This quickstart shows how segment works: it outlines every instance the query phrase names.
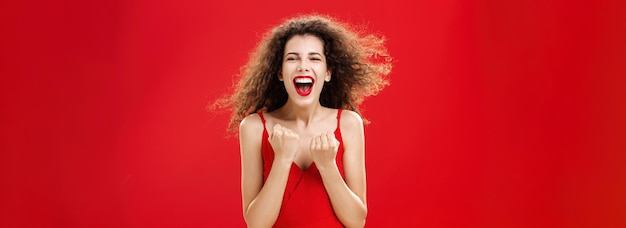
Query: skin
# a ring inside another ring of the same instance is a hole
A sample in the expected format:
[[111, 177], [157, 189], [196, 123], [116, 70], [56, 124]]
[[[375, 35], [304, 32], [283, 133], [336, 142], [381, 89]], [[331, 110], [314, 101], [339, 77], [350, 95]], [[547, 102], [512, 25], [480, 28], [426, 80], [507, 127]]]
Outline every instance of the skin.
[[[263, 185], [263, 161], [261, 155], [262, 134], [264, 126], [259, 116], [255, 113], [243, 119], [240, 125], [240, 147], [242, 167], [242, 196], [244, 217], [249, 227], [272, 227], [278, 217], [289, 173], [293, 163], [300, 169], [306, 170], [314, 163], [320, 173], [335, 213], [345, 227], [363, 227], [367, 213], [363, 121], [357, 113], [347, 110], [342, 111], [340, 126], [343, 138], [344, 148], [343, 164], [345, 180], [340, 175], [335, 159], [339, 142], [334, 137], [333, 133], [337, 125], [336, 115], [337, 110], [321, 106], [319, 99], [324, 82], [331, 80], [332, 71], [327, 69], [322, 40], [311, 35], [295, 35], [285, 45], [285, 54], [281, 72], [277, 76], [284, 84], [289, 96], [286, 105], [272, 112], [264, 114], [266, 118], [266, 126], [270, 134], [268, 139], [276, 154], [267, 181]], [[311, 76], [315, 79], [312, 93], [305, 97], [298, 95], [292, 78], [303, 75]]]

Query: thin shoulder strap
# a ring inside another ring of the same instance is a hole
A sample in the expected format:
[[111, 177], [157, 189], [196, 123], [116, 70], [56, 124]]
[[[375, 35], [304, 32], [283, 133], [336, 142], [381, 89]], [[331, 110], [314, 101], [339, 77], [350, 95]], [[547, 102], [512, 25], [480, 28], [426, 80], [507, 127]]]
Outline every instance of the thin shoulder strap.
[[265, 119], [262, 113], [262, 111], [259, 111], [257, 112], [262, 121], [263, 125], [265, 125]]
[[340, 125], [340, 119], [342, 111], [342, 109], [340, 108], [338, 109], [337, 118], [337, 129], [339, 129]]

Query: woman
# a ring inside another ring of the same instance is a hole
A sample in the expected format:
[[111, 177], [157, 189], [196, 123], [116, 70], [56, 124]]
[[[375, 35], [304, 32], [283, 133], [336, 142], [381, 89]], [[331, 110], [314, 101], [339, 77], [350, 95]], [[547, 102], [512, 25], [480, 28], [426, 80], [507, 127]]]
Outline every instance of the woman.
[[266, 34], [245, 67], [233, 94], [218, 102], [219, 107], [225, 105], [234, 109], [229, 128], [234, 133], [238, 125], [242, 170], [242, 197], [244, 217], [248, 227], [364, 227], [367, 211], [363, 121], [357, 108], [364, 97], [375, 94], [388, 84], [385, 76], [391, 71], [391, 64], [382, 39], [372, 35], [366, 35], [353, 31], [345, 24], [320, 15], [310, 15], [289, 19]]

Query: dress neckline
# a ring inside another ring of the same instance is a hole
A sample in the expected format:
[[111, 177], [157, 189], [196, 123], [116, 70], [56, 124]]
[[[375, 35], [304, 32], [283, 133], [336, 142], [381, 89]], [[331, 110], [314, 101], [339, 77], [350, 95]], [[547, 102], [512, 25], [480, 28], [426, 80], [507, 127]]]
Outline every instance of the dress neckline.
[[[301, 168], [295, 161], [292, 161], [292, 168], [296, 168], [298, 170], [302, 173], [306, 173], [313, 168], [317, 169], [316, 165], [314, 161], [312, 161], [306, 169]], [[268, 141], [267, 137], [269, 137], [269, 133], [267, 130], [265, 116], [264, 118], [263, 112], [259, 111], [260, 112], [257, 112], [262, 121], [263, 127], [263, 140]], [[333, 133], [336, 137], [341, 137], [340, 122], [341, 115], [342, 111], [342, 109], [337, 109], [337, 125]], [[273, 152], [273, 148], [271, 148], [271, 144], [269, 144], [269, 140], [267, 145], [272, 149], [272, 153]]]

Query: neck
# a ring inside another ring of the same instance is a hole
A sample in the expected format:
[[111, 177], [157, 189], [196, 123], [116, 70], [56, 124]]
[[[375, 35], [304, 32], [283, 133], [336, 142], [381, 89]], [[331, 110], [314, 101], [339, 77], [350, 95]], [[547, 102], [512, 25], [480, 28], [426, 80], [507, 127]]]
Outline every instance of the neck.
[[314, 105], [300, 106], [287, 101], [287, 103], [283, 106], [277, 110], [280, 116], [284, 119], [291, 121], [295, 121], [296, 125], [305, 128], [309, 126], [314, 120], [314, 116], [319, 116], [318, 114], [323, 108], [319, 102], [315, 103]]

